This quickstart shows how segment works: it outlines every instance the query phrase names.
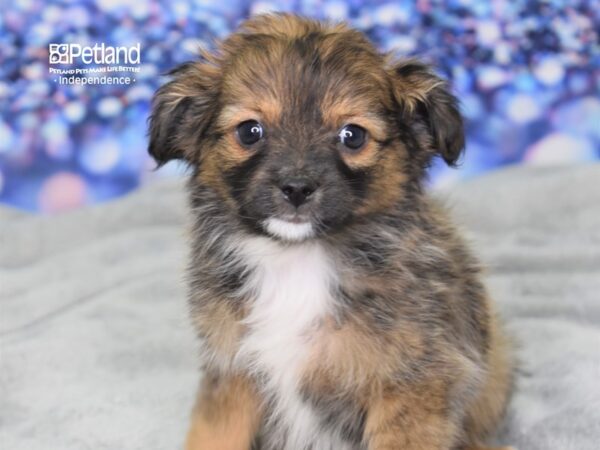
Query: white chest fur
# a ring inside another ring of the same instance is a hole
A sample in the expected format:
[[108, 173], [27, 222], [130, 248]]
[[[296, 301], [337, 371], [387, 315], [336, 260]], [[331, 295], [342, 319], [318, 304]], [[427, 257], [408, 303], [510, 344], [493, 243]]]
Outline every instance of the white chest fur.
[[278, 428], [287, 429], [286, 445], [276, 447], [283, 450], [301, 450], [310, 442], [319, 444], [316, 448], [324, 450], [345, 448], [334, 436], [324, 436], [319, 429], [318, 420], [311, 408], [302, 401], [298, 391], [301, 372], [313, 343], [313, 332], [320, 322], [333, 308], [332, 290], [336, 283], [335, 271], [331, 260], [322, 246], [314, 242], [284, 246], [268, 238], [255, 237], [246, 239], [241, 248], [246, 264], [253, 270], [244, 291], [254, 300], [246, 320], [249, 331], [241, 344], [237, 359], [239, 363], [266, 378], [265, 394], [270, 396], [274, 405], [274, 413], [272, 419], [278, 422]]

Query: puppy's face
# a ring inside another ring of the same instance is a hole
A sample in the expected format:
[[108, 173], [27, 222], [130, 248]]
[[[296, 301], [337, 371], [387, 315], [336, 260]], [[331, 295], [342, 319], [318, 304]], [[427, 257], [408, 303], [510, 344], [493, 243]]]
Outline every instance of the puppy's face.
[[432, 156], [439, 152], [450, 164], [456, 160], [463, 146], [462, 123], [453, 98], [446, 90], [442, 82], [422, 64], [410, 61], [393, 65], [373, 48], [363, 35], [344, 26], [328, 26], [292, 16], [255, 17], [224, 42], [217, 55], [206, 55], [203, 62], [187, 64], [174, 72], [174, 79], [159, 90], [154, 100], [150, 131], [150, 151], [160, 164], [174, 158], [183, 158], [195, 168], [194, 182], [204, 189], [210, 189], [251, 231], [287, 241], [300, 241], [336, 231], [354, 221], [393, 211], [412, 186], [418, 185]]

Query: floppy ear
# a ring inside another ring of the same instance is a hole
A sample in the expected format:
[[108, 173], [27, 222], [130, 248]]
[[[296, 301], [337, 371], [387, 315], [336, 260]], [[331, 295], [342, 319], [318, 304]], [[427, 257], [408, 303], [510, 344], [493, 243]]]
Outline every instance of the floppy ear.
[[183, 64], [169, 73], [174, 78], [156, 91], [152, 103], [152, 110], [149, 119], [149, 142], [148, 151], [160, 166], [173, 159], [182, 159], [191, 164], [197, 164], [202, 139], [212, 120], [217, 100], [216, 87], [216, 79], [218, 75], [214, 68], [207, 64], [194, 62]]
[[430, 149], [441, 156], [449, 166], [455, 166], [465, 146], [463, 121], [459, 111], [457, 99], [451, 93], [446, 82], [433, 73], [430, 67], [415, 60], [406, 60], [395, 65], [393, 69], [394, 85], [394, 94], [402, 108], [403, 114], [410, 116], [420, 116], [425, 122], [431, 138]]

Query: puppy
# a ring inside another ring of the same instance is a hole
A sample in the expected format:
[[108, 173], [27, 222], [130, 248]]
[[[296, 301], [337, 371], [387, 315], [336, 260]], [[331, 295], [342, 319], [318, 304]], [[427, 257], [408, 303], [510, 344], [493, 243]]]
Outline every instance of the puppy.
[[186, 444], [188, 450], [389, 450], [477, 449], [502, 416], [510, 386], [511, 364], [504, 337], [495, 318], [475, 261], [441, 209], [428, 198], [422, 183], [433, 157], [439, 156], [453, 166], [464, 147], [463, 126], [457, 103], [444, 82], [425, 65], [413, 60], [396, 61], [377, 52], [362, 34], [343, 25], [330, 25], [289, 15], [265, 15], [248, 20], [213, 53], [173, 71], [173, 79], [156, 92], [150, 123], [150, 153], [160, 165], [172, 159], [184, 159], [193, 170], [187, 188], [193, 217], [191, 258], [188, 275], [192, 319], [202, 343], [203, 378]]

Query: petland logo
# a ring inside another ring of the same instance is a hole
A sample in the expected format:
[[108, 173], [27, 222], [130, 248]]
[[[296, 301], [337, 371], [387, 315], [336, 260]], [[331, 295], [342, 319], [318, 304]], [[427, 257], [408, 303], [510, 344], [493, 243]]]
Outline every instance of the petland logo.
[[[69, 69], [49, 67], [49, 72], [58, 76], [54, 81], [60, 84], [79, 84], [83, 85], [98, 84], [130, 84], [137, 80], [127, 76], [103, 76], [87, 77], [91, 74], [120, 72], [139, 73], [140, 69], [141, 55], [140, 43], [127, 47], [121, 47], [109, 46], [102, 43], [91, 46], [83, 46], [79, 44], [59, 44], [51, 43], [48, 48], [49, 54], [49, 65], [74, 65], [78, 67]], [[92, 67], [80, 67], [84, 65], [92, 65]], [[67, 77], [62, 75], [72, 75]]]
[[72, 64], [79, 59], [85, 64], [140, 64], [140, 42], [134, 46], [126, 47], [121, 47], [107, 46], [103, 43], [92, 46], [82, 46], [78, 44], [49, 44], [49, 64]]

